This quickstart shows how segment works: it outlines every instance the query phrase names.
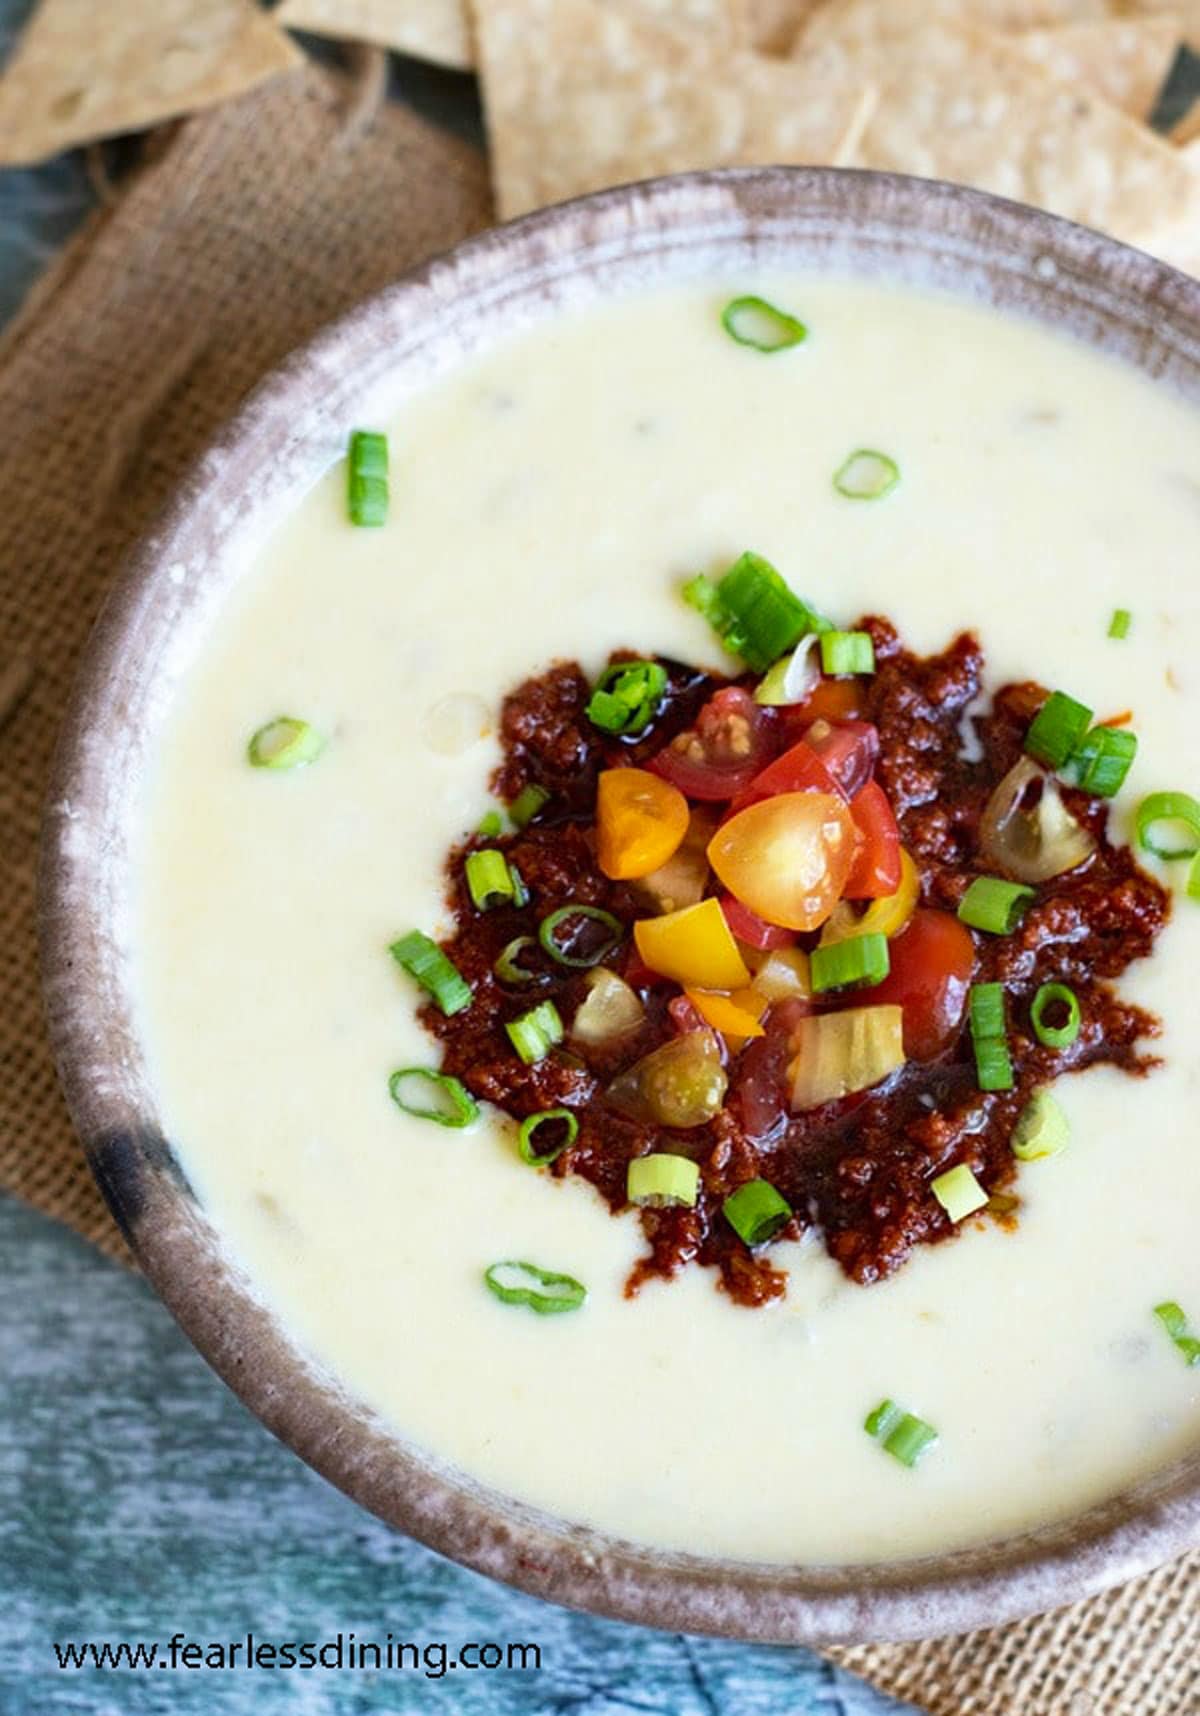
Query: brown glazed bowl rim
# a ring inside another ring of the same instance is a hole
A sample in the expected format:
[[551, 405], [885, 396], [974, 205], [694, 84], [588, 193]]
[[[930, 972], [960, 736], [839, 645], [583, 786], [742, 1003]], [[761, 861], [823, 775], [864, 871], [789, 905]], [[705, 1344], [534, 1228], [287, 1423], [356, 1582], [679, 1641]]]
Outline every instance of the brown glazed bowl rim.
[[147, 1277], [197, 1347], [248, 1408], [319, 1472], [388, 1522], [470, 1567], [562, 1604], [663, 1627], [790, 1644], [913, 1638], [988, 1626], [1088, 1596], [1200, 1545], [1200, 1451], [1079, 1515], [980, 1546], [891, 1563], [834, 1567], [731, 1562], [653, 1549], [555, 1518], [499, 1494], [406, 1443], [296, 1349], [226, 1253], [162, 1133], [131, 1016], [123, 909], [130, 792], [178, 666], [176, 642], [216, 608], [232, 573], [235, 522], [256, 492], [265, 518], [334, 457], [373, 387], [416, 385], [498, 336], [555, 312], [660, 279], [709, 278], [728, 284], [777, 267], [904, 281], [950, 290], [1068, 330], [1200, 400], [1200, 285], [1146, 256], [1042, 213], [944, 183], [830, 169], [779, 168], [698, 174], [622, 187], [494, 229], [420, 268], [353, 311], [284, 363], [251, 397], [180, 486], [165, 517], [132, 559], [97, 622], [67, 716], [48, 798], [42, 857], [42, 955], [49, 1023], [68, 1103], [94, 1172]]

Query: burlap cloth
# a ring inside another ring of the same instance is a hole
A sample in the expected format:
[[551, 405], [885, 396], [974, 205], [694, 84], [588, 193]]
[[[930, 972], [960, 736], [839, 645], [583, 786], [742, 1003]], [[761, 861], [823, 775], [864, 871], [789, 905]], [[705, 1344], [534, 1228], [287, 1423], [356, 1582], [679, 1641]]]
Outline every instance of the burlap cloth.
[[[152, 142], [136, 178], [76, 239], [0, 344], [0, 839], [4, 884], [0, 899], [0, 1185], [67, 1223], [110, 1254], [129, 1261], [71, 1133], [44, 1038], [37, 983], [34, 916], [37, 826], [47, 767], [74, 663], [113, 569], [211, 432], [266, 370], [325, 321], [423, 257], [486, 223], [490, 213], [485, 168], [478, 154], [396, 106], [381, 105], [382, 65], [366, 57], [352, 80], [309, 67]], [[942, 1642], [840, 1650], [837, 1660], [941, 1716], [1200, 1716], [1200, 1554], [1152, 1577], [1049, 1618]]]

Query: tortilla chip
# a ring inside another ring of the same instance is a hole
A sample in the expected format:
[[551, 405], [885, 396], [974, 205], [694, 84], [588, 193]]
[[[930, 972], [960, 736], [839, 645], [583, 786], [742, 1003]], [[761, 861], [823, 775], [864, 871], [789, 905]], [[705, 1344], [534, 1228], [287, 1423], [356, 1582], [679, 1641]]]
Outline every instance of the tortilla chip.
[[474, 0], [476, 31], [497, 207], [503, 218], [585, 192], [662, 173], [723, 165], [827, 161], [836, 157], [844, 139], [860, 121], [865, 82], [817, 59], [809, 66], [740, 51], [718, 57], [672, 33], [637, 24], [600, 0]]
[[[1133, 241], [1143, 232], [1189, 215], [1196, 205], [1196, 185], [1187, 165], [1168, 144], [1100, 99], [1037, 71], [1019, 49], [1001, 39], [950, 27], [919, 32], [893, 48], [890, 74], [882, 79], [879, 99], [854, 156], [854, 165], [907, 172], [964, 183], [1040, 207]], [[857, 57], [849, 54], [847, 76], [863, 73]]]
[[364, 41], [453, 68], [466, 69], [473, 65], [473, 52], [465, 0], [285, 0], [273, 16], [280, 26], [335, 38]]
[[1148, 119], [1174, 62], [1182, 36], [1180, 19], [1165, 14], [1160, 17], [1092, 22], [1024, 32], [1013, 36], [1011, 41], [1030, 61], [1051, 76], [1087, 90], [1136, 118]]
[[919, 31], [944, 27], [962, 27], [1005, 33], [1111, 20], [1113, 16], [1133, 9], [1134, 0], [826, 0], [812, 14], [794, 45], [797, 54], [831, 41], [873, 63], [886, 59], [893, 47]]
[[150, 0], [98, 7], [97, 0], [41, 0], [0, 79], [0, 165], [29, 164], [84, 141], [135, 130], [229, 99], [302, 62], [300, 52], [252, 0]]

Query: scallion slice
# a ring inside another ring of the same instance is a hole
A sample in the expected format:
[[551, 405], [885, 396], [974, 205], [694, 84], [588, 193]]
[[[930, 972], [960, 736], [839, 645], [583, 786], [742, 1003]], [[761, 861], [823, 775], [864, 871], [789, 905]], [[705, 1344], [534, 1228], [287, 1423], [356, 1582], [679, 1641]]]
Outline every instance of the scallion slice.
[[615, 663], [607, 669], [596, 683], [585, 711], [594, 726], [609, 734], [627, 736], [643, 732], [659, 712], [667, 685], [667, 672], [659, 663], [647, 660]]
[[699, 1168], [697, 1163], [689, 1158], [669, 1153], [653, 1153], [630, 1160], [627, 1171], [627, 1196], [630, 1203], [643, 1207], [694, 1206], [697, 1200], [699, 1185]]
[[938, 1442], [938, 1432], [928, 1423], [903, 1409], [890, 1399], [885, 1399], [865, 1418], [864, 1428], [868, 1434], [879, 1442], [885, 1450], [907, 1467], [914, 1467], [922, 1456]]
[[985, 982], [972, 985], [969, 991], [968, 1003], [970, 1027], [973, 1038], [986, 1039], [1006, 1036], [1004, 988], [1000, 982]]
[[896, 461], [886, 454], [874, 449], [861, 448], [852, 451], [832, 477], [833, 486], [842, 496], [853, 500], [872, 501], [883, 497], [898, 485], [900, 478], [900, 471]]
[[[579, 1131], [579, 1121], [568, 1108], [556, 1107], [528, 1116], [520, 1125], [518, 1136], [518, 1152], [522, 1160], [529, 1165], [538, 1167], [550, 1165], [575, 1142]], [[548, 1127], [552, 1129], [551, 1136], [556, 1136], [560, 1127], [562, 1131], [556, 1142], [547, 1143], [540, 1153], [534, 1139], [539, 1130]]]
[[1008, 934], [1014, 930], [1027, 908], [1027, 902], [1036, 896], [1033, 887], [992, 877], [976, 877], [971, 882], [959, 905], [957, 915], [962, 922], [975, 929], [994, 934]]
[[1119, 608], [1114, 610], [1110, 622], [1107, 635], [1111, 639], [1124, 640], [1128, 635], [1132, 619], [1131, 610]]
[[524, 935], [515, 938], [507, 944], [492, 966], [494, 974], [499, 981], [510, 986], [522, 986], [537, 981], [541, 974], [529, 970], [520, 963], [521, 957], [526, 950], [536, 948], [538, 944], [534, 936]]
[[701, 574], [684, 586], [683, 596], [707, 618], [732, 653], [741, 656], [752, 670], [763, 672], [808, 634], [831, 631], [831, 623], [793, 593], [779, 572], [761, 556], [747, 551], [732, 565], [715, 586]]
[[499, 836], [503, 829], [503, 820], [502, 815], [497, 809], [491, 809], [481, 818], [476, 831], [481, 838], [494, 838]]
[[744, 1243], [752, 1249], [773, 1239], [792, 1218], [792, 1209], [776, 1188], [764, 1179], [756, 1178], [745, 1183], [724, 1199], [722, 1207], [724, 1215]]
[[[478, 1119], [479, 1107], [465, 1087], [457, 1078], [428, 1068], [408, 1067], [393, 1072], [389, 1079], [389, 1092], [393, 1101], [403, 1111], [418, 1118], [429, 1120], [448, 1128], [461, 1129]], [[422, 1087], [425, 1102], [414, 1100], [416, 1087]]]
[[746, 295], [731, 300], [722, 311], [721, 322], [728, 335], [737, 343], [765, 353], [772, 353], [796, 346], [806, 339], [808, 330], [802, 322], [758, 296]]
[[1041, 1160], [1057, 1155], [1065, 1148], [1069, 1140], [1069, 1123], [1059, 1104], [1048, 1091], [1038, 1090], [1032, 1097], [1019, 1118], [1011, 1138], [1011, 1146], [1014, 1156], [1023, 1161]]
[[247, 754], [249, 762], [256, 767], [274, 770], [287, 770], [304, 766], [314, 761], [324, 748], [325, 741], [321, 734], [306, 721], [292, 716], [279, 716], [258, 729], [248, 741]]
[[1154, 1313], [1189, 1366], [1200, 1365], [1200, 1339], [1190, 1332], [1186, 1316], [1179, 1304], [1171, 1300], [1155, 1306]]
[[1190, 862], [1185, 888], [1188, 897], [1195, 899], [1200, 899], [1200, 854]]
[[[1138, 806], [1135, 817], [1135, 829], [1138, 842], [1143, 849], [1164, 860], [1194, 857], [1200, 850], [1200, 801], [1185, 792], [1162, 791], [1148, 795]], [[1179, 831], [1170, 845], [1165, 844], [1165, 837], [1159, 824], [1174, 824]]]
[[989, 1195], [980, 1184], [971, 1168], [965, 1164], [959, 1164], [934, 1178], [930, 1183], [930, 1189], [952, 1223], [957, 1224], [986, 1205]]
[[350, 435], [348, 466], [348, 508], [351, 521], [355, 526], [380, 527], [386, 522], [389, 504], [388, 443], [386, 435], [375, 431], [356, 430]]
[[1082, 740], [1066, 766], [1071, 776], [1082, 790], [1099, 797], [1111, 798], [1121, 789], [1137, 754], [1138, 742], [1136, 734], [1128, 730], [1100, 725], [1093, 728]]
[[567, 1312], [581, 1307], [587, 1298], [587, 1289], [581, 1282], [567, 1274], [547, 1270], [525, 1261], [505, 1260], [491, 1265], [484, 1273], [483, 1279], [491, 1292], [503, 1303], [526, 1306], [540, 1315]]
[[1004, 1010], [1004, 993], [1002, 984], [992, 982], [972, 985], [968, 997], [968, 1010], [979, 1088], [983, 1091], [1000, 1091], [1013, 1088], [1014, 1076], [1007, 1044]]
[[390, 945], [389, 951], [398, 964], [428, 993], [446, 1016], [452, 1016], [469, 1006], [472, 998], [471, 988], [457, 968], [432, 939], [422, 932], [415, 930]]
[[466, 858], [464, 868], [466, 883], [472, 901], [478, 910], [487, 911], [513, 900], [515, 891], [513, 874], [503, 854], [497, 849], [489, 848], [471, 852]]
[[537, 783], [528, 783], [508, 807], [508, 814], [514, 826], [519, 830], [523, 830], [541, 810], [551, 796], [547, 789]]
[[[592, 905], [572, 902], [551, 913], [539, 922], [538, 939], [543, 950], [558, 963], [573, 969], [588, 969], [600, 963], [620, 942], [624, 934], [624, 925], [614, 914]], [[599, 925], [604, 933], [593, 943], [581, 943], [581, 937], [587, 935], [589, 925]], [[569, 928], [574, 923], [576, 927], [573, 935], [569, 935]]]
[[875, 659], [873, 640], [870, 633], [863, 631], [828, 631], [819, 638], [823, 672], [831, 676], [841, 676], [874, 673]]
[[[1077, 997], [1067, 985], [1049, 981], [1040, 986], [1031, 1005], [1031, 1023], [1039, 1042], [1044, 1046], [1060, 1049], [1072, 1046], [1079, 1034], [1081, 1023], [1081, 1010]], [[1048, 1022], [1047, 1014], [1058, 1008], [1065, 1008], [1066, 1016], [1062, 1025], [1055, 1026]]]
[[557, 1008], [552, 1001], [547, 1000], [505, 1025], [505, 1030], [516, 1052], [526, 1065], [533, 1065], [543, 1059], [550, 1049], [562, 1041], [565, 1033], [563, 1023]]
[[814, 993], [853, 987], [866, 987], [876, 985], [889, 975], [890, 957], [887, 937], [883, 933], [872, 932], [813, 949], [810, 958], [810, 982]]
[[980, 1090], [986, 1092], [1008, 1091], [1014, 1086], [1014, 1073], [1006, 1039], [987, 1038], [974, 1040], [977, 1081]]
[[1052, 691], [1028, 728], [1024, 743], [1025, 752], [1052, 769], [1058, 769], [1065, 765], [1082, 740], [1092, 720], [1094, 711], [1061, 691]]

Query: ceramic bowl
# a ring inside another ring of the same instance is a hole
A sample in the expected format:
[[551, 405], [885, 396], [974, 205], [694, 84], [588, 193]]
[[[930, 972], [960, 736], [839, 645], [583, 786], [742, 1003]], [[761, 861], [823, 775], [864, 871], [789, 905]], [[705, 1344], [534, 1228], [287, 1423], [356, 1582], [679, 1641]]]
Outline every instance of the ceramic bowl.
[[328, 1479], [395, 1526], [469, 1566], [558, 1602], [664, 1627], [786, 1642], [910, 1638], [989, 1625], [1095, 1593], [1200, 1544], [1200, 1453], [1070, 1520], [955, 1553], [885, 1564], [838, 1566], [744, 1564], [669, 1553], [612, 1538], [514, 1502], [421, 1453], [316, 1373], [230, 1264], [164, 1133], [132, 1021], [124, 903], [134, 791], [146, 750], [196, 630], [209, 622], [246, 565], [239, 546], [279, 515], [343, 444], [347, 426], [510, 333], [573, 306], [656, 281], [797, 267], [939, 287], [1067, 331], [1200, 399], [1200, 285], [1106, 238], [1031, 210], [946, 184], [820, 168], [721, 172], [650, 182], [552, 209], [485, 235], [426, 265], [348, 315], [272, 374], [198, 464], [116, 588], [96, 628], [70, 709], [50, 795], [44, 846], [43, 947], [48, 1016], [70, 1106], [96, 1176], [146, 1275], [203, 1355], [262, 1421]]

